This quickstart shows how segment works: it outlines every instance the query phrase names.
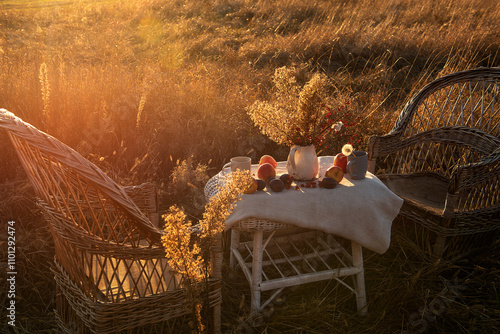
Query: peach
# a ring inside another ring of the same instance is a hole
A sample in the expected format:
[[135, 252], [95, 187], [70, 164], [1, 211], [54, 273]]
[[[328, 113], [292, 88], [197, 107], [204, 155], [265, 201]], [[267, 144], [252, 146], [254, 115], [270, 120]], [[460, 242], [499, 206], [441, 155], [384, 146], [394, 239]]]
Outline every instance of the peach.
[[257, 177], [265, 181], [270, 177], [274, 177], [276, 176], [276, 172], [274, 167], [272, 164], [268, 163], [263, 163], [265, 164], [260, 165], [257, 170]]
[[252, 177], [251, 176], [251, 180], [249, 180], [249, 184], [247, 189], [244, 192], [244, 194], [251, 194], [258, 190], [258, 183], [256, 179]]
[[340, 183], [344, 176], [344, 173], [341, 167], [339, 166], [332, 166], [326, 171], [325, 176], [325, 177], [329, 177], [334, 179], [338, 183]]
[[260, 158], [259, 165], [259, 166], [265, 163], [269, 163], [275, 168], [277, 167], [277, 163], [275, 159], [272, 156], [268, 155], [264, 155]]

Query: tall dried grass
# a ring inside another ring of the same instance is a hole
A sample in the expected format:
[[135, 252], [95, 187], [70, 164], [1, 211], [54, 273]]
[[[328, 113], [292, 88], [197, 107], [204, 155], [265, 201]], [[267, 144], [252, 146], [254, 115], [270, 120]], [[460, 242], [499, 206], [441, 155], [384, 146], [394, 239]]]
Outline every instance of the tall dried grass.
[[[45, 1], [8, 0], [0, 3], [0, 104], [34, 125], [43, 129], [73, 147], [124, 184], [152, 180], [164, 188], [163, 210], [175, 201], [184, 182], [186, 189], [194, 189], [193, 200], [201, 191], [189, 175], [214, 173], [233, 155], [247, 154], [256, 159], [262, 154], [272, 154], [279, 159], [286, 158], [287, 148], [275, 145], [259, 133], [246, 114], [245, 108], [257, 100], [267, 100], [273, 95], [271, 77], [277, 67], [292, 65], [301, 69], [303, 83], [316, 71], [326, 73], [339, 91], [355, 100], [363, 119], [359, 126], [364, 134], [361, 149], [370, 135], [389, 131], [402, 106], [411, 94], [436, 77], [455, 71], [481, 66], [500, 66], [500, 33], [497, 27], [500, 16], [500, 3], [488, 0], [394, 0], [342, 1], [256, 0], [184, 1], [171, 0]], [[385, 256], [367, 256], [367, 285], [372, 303], [370, 315], [363, 321], [351, 315], [351, 307], [336, 296], [337, 288], [318, 285], [307, 300], [300, 293], [263, 327], [268, 332], [320, 332], [326, 330], [337, 332], [395, 332], [410, 329], [408, 317], [438, 295], [442, 288], [438, 283], [441, 273], [459, 272], [472, 289], [479, 288], [489, 292], [455, 301], [437, 321], [426, 321], [437, 330], [451, 327], [463, 331], [474, 331], [486, 324], [499, 327], [494, 314], [474, 306], [481, 304], [498, 310], [498, 273], [492, 276], [470, 263], [439, 264], [439, 270], [421, 260], [409, 243], [398, 239]], [[50, 275], [41, 269], [51, 262], [49, 238], [24, 187], [26, 181], [5, 134], [0, 132], [0, 146], [1, 218], [18, 220], [21, 250], [20, 263], [27, 274], [20, 288], [26, 309], [21, 311], [19, 332], [50, 332], [51, 325], [44, 325], [52, 304], [43, 297], [35, 311], [27, 301], [37, 283], [52, 290]], [[225, 328], [232, 329], [246, 311], [239, 307], [241, 294], [230, 290], [247, 289], [231, 281], [226, 287], [233, 298], [226, 299]], [[474, 258], [486, 266], [498, 268], [498, 255]], [[25, 206], [24, 214], [11, 210], [12, 200]], [[181, 176], [174, 182], [171, 173], [177, 169]], [[182, 174], [178, 167], [191, 158]], [[197, 203], [190, 214], [200, 216]], [[32, 266], [41, 257], [42, 266]], [[328, 319], [321, 315], [325, 308]], [[468, 316], [458, 318], [457, 312]]]
[[[494, 66], [499, 64], [497, 20], [500, 10], [497, 3], [490, 1], [449, 1], [436, 5], [408, 0], [389, 1], [311, 2], [284, 0], [278, 4], [265, 1], [242, 1], [189, 2], [151, 0], [139, 1], [76, 2], [70, 5], [47, 5], [34, 8], [5, 7], [0, 16], [2, 30], [0, 68], [0, 95], [3, 106], [43, 129], [44, 122], [54, 123], [46, 128], [54, 135], [87, 155], [94, 154], [97, 161], [122, 166], [120, 173], [128, 172], [147, 149], [152, 151], [142, 164], [161, 164], [160, 168], [148, 168], [142, 178], [167, 177], [174, 165], [164, 158], [184, 159], [192, 155], [203, 162], [218, 168], [232, 154], [244, 154], [253, 149], [255, 158], [265, 150], [278, 150], [257, 133], [243, 110], [258, 98], [266, 99], [271, 89], [270, 77], [276, 67], [294, 64], [309, 72], [320, 71], [329, 75], [338, 88], [353, 95], [365, 117], [366, 136], [388, 131], [400, 107], [410, 94], [438, 75], [481, 65]], [[34, 74], [38, 69], [44, 80]], [[46, 119], [50, 107], [50, 121]]]

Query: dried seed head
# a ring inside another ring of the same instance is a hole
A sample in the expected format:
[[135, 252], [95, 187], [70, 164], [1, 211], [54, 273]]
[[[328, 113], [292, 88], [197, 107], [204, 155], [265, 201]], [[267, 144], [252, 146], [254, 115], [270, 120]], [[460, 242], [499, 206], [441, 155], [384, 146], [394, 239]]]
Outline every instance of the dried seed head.
[[353, 146], [350, 144], [345, 144], [342, 148], [342, 153], [346, 156], [350, 155], [351, 153], [352, 155], [353, 150]]

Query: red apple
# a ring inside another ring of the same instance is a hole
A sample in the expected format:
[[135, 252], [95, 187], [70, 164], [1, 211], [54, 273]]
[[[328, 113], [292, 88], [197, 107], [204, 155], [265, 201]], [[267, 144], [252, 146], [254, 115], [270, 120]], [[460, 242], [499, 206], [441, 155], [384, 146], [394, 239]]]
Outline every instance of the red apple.
[[251, 194], [258, 190], [258, 183], [256, 179], [252, 177], [251, 178], [249, 181], [249, 184], [247, 189], [243, 192], [246, 194]]
[[347, 156], [346, 156], [342, 153], [338, 153], [335, 157], [333, 163], [334, 166], [342, 167], [341, 168], [344, 173], [346, 173], [347, 163]]
[[336, 182], [337, 180], [337, 183], [340, 183], [344, 176], [344, 172], [340, 166], [332, 166], [326, 171], [325, 176], [325, 177], [329, 177], [335, 179]]
[[257, 177], [265, 181], [270, 177], [274, 177], [276, 176], [276, 172], [275, 169], [272, 164], [268, 163], [263, 163], [265, 164], [260, 165], [257, 170]]
[[277, 167], [277, 163], [275, 159], [272, 156], [268, 155], [264, 155], [260, 158], [259, 165], [259, 166], [265, 163], [269, 163], [275, 168]]

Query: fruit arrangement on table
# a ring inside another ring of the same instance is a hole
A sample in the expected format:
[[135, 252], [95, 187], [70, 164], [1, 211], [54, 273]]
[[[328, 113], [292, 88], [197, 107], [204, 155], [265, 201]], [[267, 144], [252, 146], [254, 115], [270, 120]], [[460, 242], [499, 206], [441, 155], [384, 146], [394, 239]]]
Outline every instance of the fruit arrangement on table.
[[256, 173], [256, 177], [252, 177], [253, 179], [250, 186], [244, 193], [247, 194], [251, 194], [257, 191], [262, 191], [266, 190], [276, 192], [281, 192], [286, 189], [293, 189], [298, 190], [302, 188], [320, 188], [331, 189], [335, 188], [337, 184], [341, 182], [346, 172], [347, 160], [347, 156], [342, 153], [338, 153], [334, 158], [333, 165], [326, 170], [324, 177], [307, 181], [294, 180], [292, 176], [286, 173], [279, 175], [276, 173], [277, 164], [276, 160], [270, 155], [264, 155], [260, 158], [258, 167]]

